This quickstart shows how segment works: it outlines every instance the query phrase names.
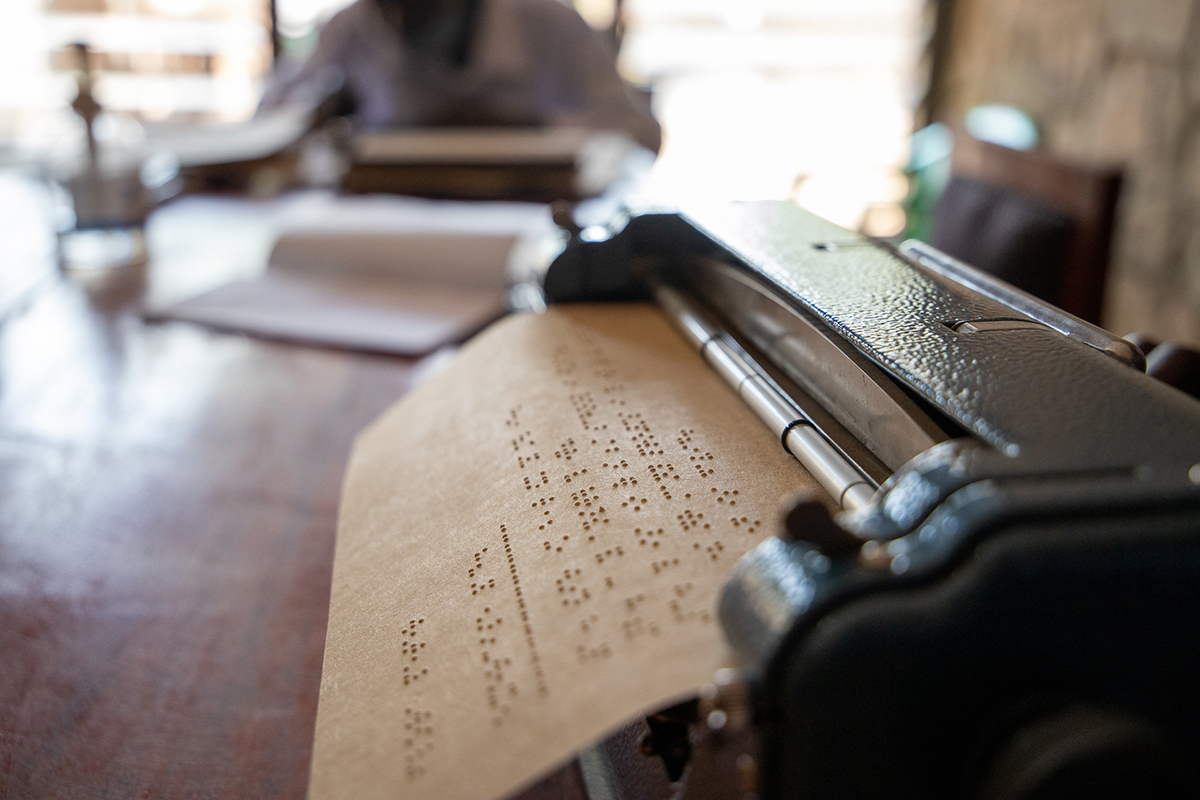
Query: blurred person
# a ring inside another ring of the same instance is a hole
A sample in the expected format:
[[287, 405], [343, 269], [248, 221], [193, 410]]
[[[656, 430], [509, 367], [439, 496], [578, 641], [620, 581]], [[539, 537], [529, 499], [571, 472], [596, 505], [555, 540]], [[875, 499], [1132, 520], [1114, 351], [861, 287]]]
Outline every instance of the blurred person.
[[555, 0], [358, 0], [331, 18], [320, 33], [315, 51], [294, 77], [275, 81], [263, 97], [262, 109], [320, 95], [320, 87], [339, 83], [344, 98], [362, 126], [373, 129], [428, 125], [567, 125], [623, 131], [648, 149], [658, 151], [662, 135], [644, 97], [627, 86], [616, 71], [614, 55], [573, 9]]

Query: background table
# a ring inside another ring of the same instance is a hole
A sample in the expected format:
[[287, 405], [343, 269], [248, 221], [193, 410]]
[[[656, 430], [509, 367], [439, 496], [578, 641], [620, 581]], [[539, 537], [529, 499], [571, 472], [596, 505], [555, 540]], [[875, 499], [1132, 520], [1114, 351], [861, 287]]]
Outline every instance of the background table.
[[[10, 215], [0, 231], [3, 306], [0, 310], [0, 796], [18, 798], [302, 797], [306, 789], [326, 623], [337, 505], [343, 468], [355, 433], [409, 388], [413, 361], [282, 345], [215, 333], [183, 323], [146, 325], [136, 312], [141, 295], [197, 283], [195, 250], [152, 264], [147, 275], [134, 270], [84, 282], [56, 273], [45, 245], [49, 227], [30, 228], [44, 199], [36, 187], [7, 178], [0, 184]], [[194, 235], [220, 237], [221, 230], [208, 230], [204, 213], [187, 212], [194, 218]], [[211, 262], [203, 280], [219, 279], [226, 266]]]
[[[167, 302], [264, 269], [279, 204], [234, 198], [188, 197], [158, 211], [147, 227], [151, 256], [148, 266], [103, 273], [64, 273], [55, 264], [52, 199], [38, 182], [0, 172], [0, 798], [303, 798], [306, 792], [326, 628], [338, 501], [344, 468], [355, 434], [407, 391], [434, 362], [274, 343], [211, 331], [185, 323], [145, 323], [139, 313], [143, 302]], [[521, 794], [521, 800], [584, 800], [580, 767], [572, 761]]]

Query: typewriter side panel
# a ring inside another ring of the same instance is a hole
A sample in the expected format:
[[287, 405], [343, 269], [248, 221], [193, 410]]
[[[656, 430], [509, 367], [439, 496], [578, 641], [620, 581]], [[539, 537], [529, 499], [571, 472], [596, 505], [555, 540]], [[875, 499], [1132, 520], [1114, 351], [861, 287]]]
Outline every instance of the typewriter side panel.
[[1194, 669], [1200, 654], [1200, 628], [1194, 622], [1200, 601], [1200, 518], [1194, 505], [1169, 509], [1137, 509], [1076, 519], [1012, 521], [981, 544], [969, 559], [944, 578], [864, 596], [812, 621], [806, 634], [778, 654], [773, 682], [760, 695], [761, 771], [763, 797], [957, 798], [1025, 796], [1017, 788], [1058, 785], [1065, 796], [1194, 796], [1200, 752], [1200, 699]]

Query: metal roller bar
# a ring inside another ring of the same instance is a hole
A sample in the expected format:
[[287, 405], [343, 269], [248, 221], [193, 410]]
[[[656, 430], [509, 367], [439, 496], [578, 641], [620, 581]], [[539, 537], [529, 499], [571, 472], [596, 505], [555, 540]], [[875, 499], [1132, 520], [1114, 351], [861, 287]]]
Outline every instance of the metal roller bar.
[[685, 298], [673, 289], [660, 285], [655, 290], [658, 302], [689, 342], [780, 440], [785, 449], [798, 460], [830, 495], [836, 498], [844, 510], [855, 510], [869, 503], [875, 491], [874, 485], [827, 440], [786, 396], [762, 376], [751, 361], [722, 338], [724, 333], [695, 310]]
[[983, 294], [1036, 321], [1088, 346], [1100, 351], [1140, 371], [1146, 371], [1145, 357], [1137, 346], [1105, 330], [1072, 315], [979, 269], [956, 259], [919, 240], [911, 239], [903, 242], [898, 248], [900, 252], [925, 269]]

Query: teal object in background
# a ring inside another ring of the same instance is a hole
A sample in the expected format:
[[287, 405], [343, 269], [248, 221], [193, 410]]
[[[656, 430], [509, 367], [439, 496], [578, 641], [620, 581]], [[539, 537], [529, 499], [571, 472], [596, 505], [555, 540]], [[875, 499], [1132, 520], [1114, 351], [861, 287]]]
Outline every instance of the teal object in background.
[[1026, 113], [1014, 107], [1000, 104], [989, 104], [974, 107], [965, 114], [964, 125], [968, 133], [977, 139], [1018, 150], [1030, 150], [1038, 144], [1040, 139], [1036, 124]]
[[[910, 187], [904, 205], [906, 221], [903, 237], [930, 242], [933, 210], [943, 194], [950, 177], [954, 135], [948, 126], [942, 123], [934, 123], [912, 134], [909, 160], [904, 170]], [[1000, 104], [987, 104], [974, 107], [964, 115], [964, 127], [968, 135], [980, 140], [1019, 150], [1030, 150], [1040, 142], [1040, 136], [1036, 125], [1028, 114], [1014, 107]]]
[[953, 135], [948, 126], [941, 123], [934, 123], [914, 133], [911, 139], [911, 153], [904, 172], [908, 180], [908, 194], [904, 203], [906, 222], [903, 238], [913, 238], [928, 242], [931, 228], [933, 209], [944, 191], [950, 176], [951, 155], [953, 150]]

